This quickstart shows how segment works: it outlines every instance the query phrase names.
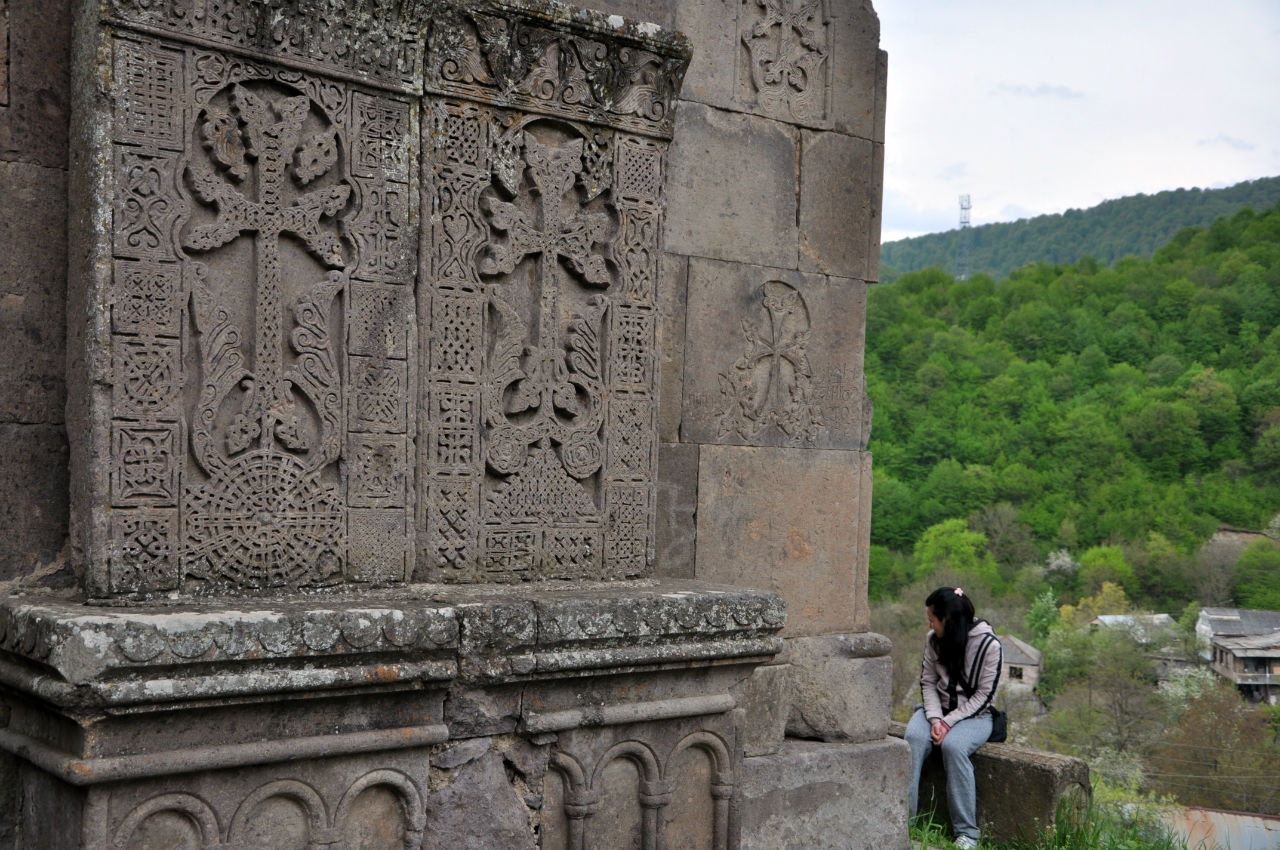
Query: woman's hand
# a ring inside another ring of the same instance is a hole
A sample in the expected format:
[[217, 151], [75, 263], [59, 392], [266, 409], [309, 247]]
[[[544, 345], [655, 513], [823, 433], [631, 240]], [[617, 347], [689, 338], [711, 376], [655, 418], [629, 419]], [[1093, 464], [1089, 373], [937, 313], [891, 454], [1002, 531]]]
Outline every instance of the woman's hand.
[[949, 727], [943, 721], [937, 720], [931, 724], [931, 738], [934, 745], [940, 745], [949, 731]]

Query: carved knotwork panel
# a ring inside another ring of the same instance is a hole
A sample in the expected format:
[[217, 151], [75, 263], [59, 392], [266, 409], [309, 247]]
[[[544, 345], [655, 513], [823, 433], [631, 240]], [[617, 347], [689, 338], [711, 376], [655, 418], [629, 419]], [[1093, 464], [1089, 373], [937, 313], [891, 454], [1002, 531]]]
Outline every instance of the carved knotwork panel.
[[[412, 484], [412, 288], [416, 273], [416, 102], [408, 96], [367, 90], [324, 76], [140, 34], [112, 36], [112, 163], [111, 392], [110, 530], [99, 589], [111, 594], [311, 587], [355, 581], [404, 581], [411, 564], [409, 508]], [[116, 13], [163, 17], [176, 6], [118, 3]]]
[[423, 431], [424, 547], [419, 556], [425, 578], [453, 582], [618, 578], [646, 573], [652, 560], [655, 453], [655, 317], [664, 143], [559, 117], [508, 111], [444, 98], [431, 104], [433, 203], [429, 349], [422, 367], [431, 374]]

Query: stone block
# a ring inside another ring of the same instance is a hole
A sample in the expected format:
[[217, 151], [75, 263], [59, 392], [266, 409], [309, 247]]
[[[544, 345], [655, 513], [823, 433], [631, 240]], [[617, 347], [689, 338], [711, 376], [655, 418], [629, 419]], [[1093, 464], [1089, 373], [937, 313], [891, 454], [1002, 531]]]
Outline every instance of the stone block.
[[[0, 850], [19, 850], [18, 839], [18, 829], [21, 798], [20, 791], [22, 786], [19, 780], [21, 764], [17, 757], [0, 750]], [[6, 708], [0, 703], [0, 729], [7, 723], [7, 717], [3, 717]]]
[[9, 424], [0, 423], [0, 495], [0, 526], [6, 530], [0, 538], [0, 582], [30, 573], [34, 568], [52, 561], [64, 548], [67, 538], [68, 510], [68, 456], [66, 435], [61, 426]]
[[662, 442], [659, 447], [657, 502], [657, 559], [655, 565], [656, 576], [672, 578], [691, 578], [695, 577], [696, 523], [699, 453], [699, 445]]
[[743, 0], [702, 0], [698, 2], [679, 3], [676, 14], [676, 28], [690, 40], [693, 48], [693, 56], [683, 84], [681, 96], [684, 100], [736, 111], [744, 111], [734, 98], [736, 69], [743, 48], [738, 40], [738, 9]]
[[428, 850], [535, 850], [537, 843], [525, 805], [506, 775], [502, 758], [497, 752], [486, 752], [459, 765], [454, 770], [432, 769], [432, 793], [427, 797], [423, 849]]
[[667, 183], [669, 201], [665, 243], [668, 250], [677, 254], [741, 261], [788, 269], [796, 267], [796, 164], [797, 142], [793, 129], [773, 121], [685, 102], [678, 108]]
[[8, 0], [5, 39], [8, 44], [7, 83], [0, 109], [0, 158], [65, 168], [67, 163], [68, 123], [70, 100], [69, 68], [72, 12], [70, 0]]
[[884, 54], [879, 48], [880, 21], [869, 0], [848, 0], [831, 4], [833, 60], [831, 72], [829, 127], [838, 132], [883, 142], [883, 89], [882, 58]]
[[809, 850], [906, 850], [910, 847], [907, 826], [907, 783], [910, 771], [909, 753], [905, 743], [894, 738], [870, 743], [829, 744], [788, 740], [777, 754], [745, 759], [739, 810], [742, 850], [777, 850], [781, 848], [805, 848]]
[[867, 596], [865, 505], [870, 502], [870, 454], [832, 451], [794, 451], [770, 448], [703, 446], [700, 452], [696, 559], [698, 579], [776, 591], [787, 604], [786, 637], [865, 631], [869, 620]]
[[743, 715], [743, 726], [740, 740], [746, 757], [776, 754], [783, 744], [792, 697], [792, 667], [788, 663], [757, 667], [733, 691]]
[[859, 449], [863, 447], [865, 284], [744, 264], [695, 259], [690, 262], [688, 325], [693, 330], [686, 342], [681, 438], [689, 442], [830, 449]]
[[786, 725], [786, 735], [796, 738], [857, 742], [881, 739], [887, 736], [892, 686], [892, 665], [889, 639], [873, 634], [797, 637], [790, 640], [792, 675], [789, 716]]
[[66, 235], [66, 173], [59, 169], [23, 163], [0, 163], [0, 244], [6, 247], [0, 258], [0, 389], [0, 422], [62, 423], [66, 401], [65, 375], [66, 289], [67, 272]]
[[688, 267], [688, 257], [666, 253], [664, 260], [664, 281], [658, 292], [659, 324], [659, 411], [658, 434], [661, 441], [671, 443], [678, 442], [683, 390], [684, 356], [686, 333]]
[[804, 271], [868, 280], [873, 212], [879, 207], [878, 182], [874, 174], [876, 163], [873, 143], [867, 140], [832, 132], [817, 132], [806, 130], [802, 132], [801, 183], [799, 206], [800, 242], [800, 268]]
[[788, 123], [871, 138], [876, 127], [879, 22], [869, 0], [811, 1], [807, 10], [815, 13], [812, 17], [796, 16], [786, 0], [740, 0], [736, 3], [686, 4], [695, 8], [677, 14], [677, 26], [690, 34], [696, 48], [685, 96], [724, 108], [752, 113]]
[[[977, 803], [979, 827], [985, 839], [1002, 843], [1024, 838], [1033, 839], [1054, 823], [1063, 806], [1087, 807], [1092, 792], [1088, 766], [1082, 759], [1006, 744], [987, 743], [972, 756], [977, 787]], [[940, 755], [935, 752], [926, 760], [921, 780], [920, 809], [922, 813], [931, 811], [936, 822], [949, 822], [945, 790], [945, 774]], [[905, 728], [904, 724], [894, 723], [892, 734], [901, 736]]]

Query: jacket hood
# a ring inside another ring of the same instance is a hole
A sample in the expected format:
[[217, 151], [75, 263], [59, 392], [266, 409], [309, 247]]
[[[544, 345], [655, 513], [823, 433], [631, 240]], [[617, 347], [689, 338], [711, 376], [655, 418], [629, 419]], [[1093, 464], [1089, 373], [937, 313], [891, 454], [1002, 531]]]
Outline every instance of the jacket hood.
[[979, 618], [974, 623], [968, 634], [970, 638], [987, 634], [994, 634], [994, 630], [988, 622]]

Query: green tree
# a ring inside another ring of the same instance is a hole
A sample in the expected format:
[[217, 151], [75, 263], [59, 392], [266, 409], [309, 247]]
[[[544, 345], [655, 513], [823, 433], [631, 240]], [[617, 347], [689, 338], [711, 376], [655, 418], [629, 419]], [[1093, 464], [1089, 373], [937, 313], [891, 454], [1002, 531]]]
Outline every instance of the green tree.
[[1259, 539], [1250, 544], [1241, 555], [1235, 569], [1234, 595], [1241, 607], [1272, 610], [1280, 610], [1280, 548], [1269, 539]]
[[938, 570], [946, 569], [993, 584], [998, 580], [996, 565], [986, 551], [986, 538], [981, 533], [970, 531], [964, 519], [954, 518], [945, 520], [926, 529], [915, 546], [913, 557], [916, 565], [916, 576], [922, 578]]

